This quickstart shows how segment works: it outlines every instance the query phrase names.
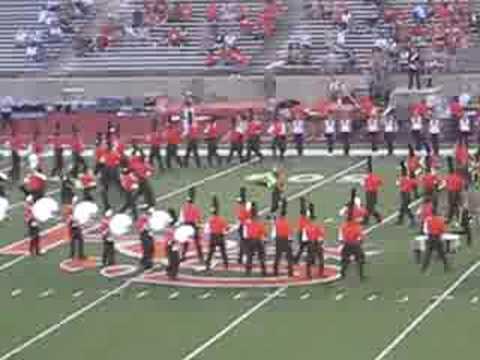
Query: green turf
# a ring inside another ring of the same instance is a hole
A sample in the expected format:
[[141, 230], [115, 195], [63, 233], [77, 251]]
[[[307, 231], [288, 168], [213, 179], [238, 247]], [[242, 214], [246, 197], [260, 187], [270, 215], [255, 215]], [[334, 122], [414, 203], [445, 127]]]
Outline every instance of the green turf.
[[[371, 359], [416, 316], [430, 303], [432, 295], [441, 293], [467, 266], [476, 256], [476, 248], [462, 251], [454, 257], [454, 271], [446, 276], [436, 262], [428, 275], [421, 275], [409, 252], [409, 240], [415, 235], [413, 230], [389, 224], [372, 232], [367, 241], [385, 252], [370, 259], [367, 267], [368, 281], [360, 285], [353, 266], [346, 280], [332, 285], [286, 289], [286, 296], [273, 300], [200, 355], [197, 359], [292, 359], [299, 354], [303, 357], [329, 356], [339, 359]], [[214, 290], [210, 299], [198, 300], [203, 289], [181, 289], [178, 300], [167, 300], [172, 288], [155, 286], [133, 285], [118, 296], [113, 297], [56, 332], [21, 352], [15, 359], [95, 358], [126, 359], [141, 355], [179, 360], [264, 298], [266, 290], [249, 290], [245, 299], [233, 301], [234, 289]], [[0, 356], [102, 295], [102, 291], [120, 285], [120, 280], [108, 280], [91, 271], [73, 275], [64, 274], [58, 270], [58, 263], [67, 256], [67, 248], [60, 248], [38, 259], [27, 259], [0, 274], [0, 301], [3, 311], [0, 329]], [[454, 298], [441, 305], [388, 359], [405, 359], [428, 358], [434, 352], [436, 359], [449, 359], [462, 349], [463, 358], [476, 358], [476, 347], [472, 341], [478, 327], [478, 306], [469, 302], [478, 287], [478, 275], [470, 278], [458, 291]], [[232, 204], [244, 177], [248, 174], [270, 168], [271, 163], [246, 168], [206, 184], [198, 190], [198, 201], [207, 212], [212, 193], [220, 195], [224, 213], [231, 217]], [[338, 220], [337, 212], [348, 197], [349, 185], [330, 183], [312, 192], [308, 197], [316, 203], [320, 218], [332, 217]], [[289, 174], [314, 172], [328, 175], [352, 165], [352, 161], [344, 158], [327, 159], [308, 158], [288, 161]], [[381, 208], [387, 216], [397, 209], [397, 191], [394, 184], [397, 162], [387, 159], [375, 160], [375, 166], [387, 183], [381, 198]], [[154, 184], [157, 194], [164, 194], [213, 173], [213, 170], [178, 170], [161, 176]], [[18, 240], [22, 231], [21, 220], [14, 219], [7, 228], [1, 228], [2, 244]], [[249, 192], [258, 201], [261, 209], [268, 205], [269, 197], [265, 191], [249, 186]], [[178, 206], [185, 197], [180, 195], [165, 202], [162, 206]], [[309, 185], [289, 184], [288, 193], [292, 195]], [[55, 289], [52, 296], [41, 299], [38, 295], [47, 289]], [[329, 240], [334, 241], [336, 225], [329, 225]], [[294, 201], [289, 208], [291, 214], [298, 213], [298, 201]], [[16, 288], [22, 289], [23, 293], [14, 298], [9, 294]], [[87, 252], [94, 254], [100, 250], [97, 245], [90, 245]], [[85, 292], [75, 300], [71, 295], [80, 289]], [[143, 299], [136, 299], [138, 293], [145, 290], [149, 292]], [[307, 300], [299, 300], [307, 290], [312, 296]], [[409, 301], [401, 304], [396, 301], [407, 294]], [[371, 302], [366, 299], [374, 293], [379, 297]], [[343, 300], [335, 301], [338, 293], [345, 293]], [[449, 347], [452, 333], [454, 347]], [[121, 261], [133, 261], [120, 256]]]

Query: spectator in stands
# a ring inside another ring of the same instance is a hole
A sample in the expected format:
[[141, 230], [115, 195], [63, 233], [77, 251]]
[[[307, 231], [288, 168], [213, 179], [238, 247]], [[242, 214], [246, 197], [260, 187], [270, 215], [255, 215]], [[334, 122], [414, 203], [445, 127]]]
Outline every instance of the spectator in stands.
[[95, 50], [95, 45], [96, 47], [94, 40], [90, 37], [81, 33], [78, 33], [74, 35], [73, 40], [73, 48], [75, 56], [82, 57], [86, 55], [87, 53], [92, 52]]
[[174, 4], [172, 8], [168, 11], [168, 21], [175, 22], [186, 22], [191, 21], [192, 15], [192, 5], [189, 3], [183, 3], [177, 2], [179, 3]]
[[321, 0], [313, 0], [305, 4], [305, 9], [307, 16], [307, 18], [314, 19], [320, 19], [324, 17], [324, 5]]
[[418, 24], [424, 24], [426, 21], [428, 17], [428, 10], [426, 4], [422, 3], [418, 3], [420, 4], [415, 5], [412, 10], [412, 14], [414, 21]]
[[15, 40], [15, 46], [18, 47], [25, 47], [27, 43], [29, 36], [29, 31], [28, 31], [25, 29], [20, 29], [16, 32], [14, 42]]
[[188, 31], [185, 26], [180, 26], [182, 27], [173, 27], [169, 30], [168, 35], [168, 44], [171, 46], [178, 46], [180, 47], [186, 44], [188, 37]]
[[83, 16], [87, 14], [93, 9], [94, 5], [94, 0], [73, 0], [72, 2], [74, 6], [75, 13], [79, 15]]
[[339, 23], [339, 25], [342, 30], [348, 30], [351, 24], [352, 16], [351, 12], [347, 9], [345, 9], [340, 16]]
[[145, 16], [145, 21], [147, 25], [152, 26], [164, 24], [168, 19], [168, 5], [166, 0], [144, 0]]

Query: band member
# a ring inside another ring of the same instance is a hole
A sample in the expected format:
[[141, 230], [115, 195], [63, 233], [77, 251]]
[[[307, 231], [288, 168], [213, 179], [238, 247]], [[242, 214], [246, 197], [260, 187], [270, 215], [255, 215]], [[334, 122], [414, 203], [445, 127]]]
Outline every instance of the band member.
[[244, 138], [245, 136], [246, 124], [242, 116], [240, 116], [240, 122], [234, 116], [231, 120], [231, 129], [229, 135], [230, 143], [230, 147], [229, 154], [227, 158], [227, 164], [230, 164], [235, 153], [237, 153], [240, 162], [244, 161], [243, 160]]
[[180, 252], [180, 247], [179, 242], [175, 239], [174, 235], [175, 225], [177, 221], [177, 217], [174, 209], [168, 209], [168, 212], [171, 218], [171, 222], [165, 232], [165, 237], [167, 246], [167, 254], [168, 264], [166, 270], [168, 277], [173, 280], [177, 278], [178, 273], [181, 261]]
[[423, 118], [420, 112], [416, 111], [415, 110], [410, 118], [410, 128], [412, 137], [415, 144], [415, 148], [417, 151], [421, 150], [422, 146], [424, 142], [423, 137]]
[[273, 136], [271, 145], [273, 157], [277, 159], [277, 149], [280, 157], [280, 160], [284, 160], [284, 155], [286, 151], [287, 145], [287, 127], [285, 121], [278, 119], [280, 118], [275, 118], [272, 123], [268, 131], [269, 134]]
[[334, 117], [334, 113], [330, 110], [324, 122], [324, 135], [326, 139], [327, 143], [327, 149], [329, 154], [333, 154], [334, 147], [335, 141], [336, 125], [336, 121]]
[[378, 149], [378, 136], [380, 124], [380, 118], [379, 120], [378, 110], [374, 107], [371, 112], [367, 118], [367, 130], [370, 138], [371, 144], [371, 148], [372, 152], [376, 152]]
[[340, 210], [339, 214], [346, 220], [351, 210], [352, 214], [353, 220], [358, 222], [363, 223], [367, 214], [367, 209], [363, 206], [360, 198], [357, 194], [357, 189], [352, 187], [350, 194], [350, 199], [345, 203], [344, 207]]
[[408, 90], [412, 89], [414, 85], [414, 80], [415, 78], [417, 90], [421, 90], [420, 73], [420, 55], [418, 50], [415, 46], [410, 46], [408, 51], [408, 55], [407, 59], [408, 63]]
[[5, 186], [8, 180], [8, 176], [5, 174], [1, 172], [0, 173], [0, 197], [5, 198], [7, 198], [7, 194], [6, 191]]
[[426, 228], [428, 237], [426, 245], [426, 250], [422, 267], [422, 272], [425, 272], [429, 266], [431, 258], [433, 251], [436, 251], [440, 260], [441, 260], [444, 266], [444, 270], [446, 273], [449, 269], [449, 265], [447, 261], [444, 245], [442, 242], [442, 236], [446, 231], [447, 227], [445, 221], [445, 219], [437, 214], [437, 210], [435, 204], [433, 207], [433, 216], [432, 216], [426, 220]]
[[36, 220], [33, 215], [32, 209], [34, 202], [33, 196], [30, 195], [26, 197], [24, 208], [24, 221], [27, 226], [30, 239], [29, 246], [29, 251], [31, 256], [37, 256], [41, 254], [40, 247], [40, 231], [39, 224]]
[[54, 166], [51, 171], [50, 176], [59, 176], [63, 173], [64, 165], [63, 153], [64, 147], [63, 140], [61, 139], [60, 128], [60, 123], [57, 122], [55, 125], [55, 128], [53, 136], [49, 138], [49, 144], [53, 147], [54, 155]]
[[460, 227], [460, 231], [459, 229], [458, 234], [465, 235], [466, 239], [467, 246], [471, 247], [472, 245], [472, 234], [471, 223], [473, 219], [467, 206], [463, 205], [461, 210]]
[[[198, 259], [202, 264], [204, 261], [203, 251], [201, 243], [200, 234], [199, 228], [202, 216], [202, 213], [200, 209], [195, 203], [195, 188], [190, 188], [188, 192], [187, 202], [182, 205], [180, 216], [181, 222], [194, 228], [194, 238], [193, 238], [196, 249]], [[187, 255], [189, 244], [190, 243], [186, 242], [183, 247], [182, 252], [182, 260], [185, 260]]]
[[[425, 233], [425, 226], [426, 220], [432, 216], [433, 216], [433, 202], [431, 196], [426, 195], [423, 198], [422, 204], [419, 207], [416, 213], [418, 221], [419, 221], [420, 229], [420, 233]], [[417, 256], [417, 259], [420, 259], [420, 256]]]
[[414, 190], [416, 186], [416, 180], [412, 178], [408, 175], [407, 169], [404, 162], [402, 160], [401, 165], [401, 174], [397, 181], [400, 191], [400, 207], [398, 220], [397, 225], [403, 224], [404, 216], [407, 215], [410, 220], [410, 226], [413, 227], [415, 226], [415, 218], [410, 208], [411, 199], [411, 195]]
[[250, 161], [252, 157], [252, 153], [258, 157], [263, 162], [263, 155], [260, 148], [261, 146], [261, 139], [260, 139], [263, 129], [262, 123], [257, 119], [255, 117], [252, 109], [250, 109], [246, 132], [247, 146], [247, 161]]
[[32, 164], [32, 161], [30, 161], [30, 165], [31, 169], [38, 167], [44, 168], [43, 157], [43, 156], [45, 149], [44, 143], [40, 138], [40, 130], [36, 129], [33, 136], [31, 147], [31, 153], [36, 156], [37, 161], [37, 165]]
[[139, 155], [134, 155], [129, 159], [128, 164], [129, 169], [133, 171], [135, 176], [138, 180], [138, 191], [136, 197], [135, 195], [135, 201], [137, 196], [143, 195], [145, 203], [147, 207], [154, 207], [156, 201], [152, 187], [149, 180], [153, 175], [153, 169], [151, 165], [146, 161], [144, 156], [141, 154]]
[[307, 242], [307, 256], [306, 273], [308, 278], [312, 278], [311, 268], [318, 260], [318, 276], [322, 277], [324, 274], [324, 254], [323, 243], [326, 235], [326, 231], [324, 226], [320, 224], [315, 223], [316, 219], [315, 210], [313, 204], [310, 204], [309, 210], [309, 214], [310, 220], [307, 225], [305, 231]]
[[309, 222], [308, 209], [306, 198], [302, 197], [300, 199], [300, 205], [299, 218], [297, 222], [296, 231], [298, 246], [298, 251], [295, 257], [295, 263], [298, 264], [303, 253], [307, 246], [306, 228]]
[[463, 138], [460, 138], [456, 145], [454, 150], [455, 154], [455, 160], [457, 171], [464, 177], [465, 183], [465, 188], [468, 188], [470, 181], [469, 164], [470, 156], [468, 148]]
[[102, 266], [104, 267], [108, 266], [115, 265], [116, 261], [115, 260], [115, 252], [114, 239], [110, 231], [110, 222], [114, 212], [110, 209], [105, 212], [105, 213], [100, 225], [100, 231], [102, 238], [103, 245], [102, 260]]
[[138, 219], [138, 214], [137, 207], [135, 202], [136, 198], [136, 194], [139, 188], [139, 180], [135, 173], [131, 170], [127, 168], [123, 168], [120, 178], [121, 183], [125, 197], [125, 204], [120, 208], [119, 212], [123, 213], [129, 209], [132, 214], [134, 219]]
[[189, 158], [192, 153], [197, 167], [197, 168], [201, 168], [201, 164], [200, 157], [198, 151], [198, 143], [200, 135], [200, 129], [198, 123], [191, 116], [192, 113], [189, 113], [189, 117], [187, 122], [187, 126], [185, 129], [185, 134], [187, 142], [186, 152], [185, 154], [183, 164], [184, 162], [185, 167], [189, 167]]
[[72, 173], [74, 177], [76, 177], [81, 167], [86, 167], [87, 164], [82, 154], [85, 149], [85, 145], [79, 132], [75, 125], [72, 129], [73, 135], [70, 144], [72, 151], [72, 158], [73, 162]]
[[152, 129], [151, 133], [147, 137], [147, 142], [150, 147], [149, 158], [148, 160], [152, 168], [155, 164], [155, 160], [157, 163], [158, 169], [161, 170], [164, 168], [162, 157], [160, 151], [162, 140], [162, 133], [158, 129], [158, 119], [156, 118], [152, 120]]
[[472, 128], [471, 127], [471, 120], [470, 115], [468, 111], [463, 111], [461, 116], [458, 122], [458, 128], [459, 134], [458, 132], [459, 141], [462, 140], [468, 146]]
[[441, 128], [441, 122], [438, 117], [439, 116], [432, 116], [429, 121], [429, 127], [428, 129], [430, 136], [431, 143], [433, 154], [437, 156], [439, 155], [439, 140]]
[[350, 119], [341, 119], [340, 122], [340, 132], [343, 143], [344, 154], [345, 156], [349, 156], [350, 152], [350, 139], [352, 128], [352, 124]]
[[[408, 173], [411, 178], [415, 180], [416, 180], [418, 174], [420, 173], [421, 169], [421, 165], [420, 158], [416, 155], [415, 151], [411, 145], [409, 143], [408, 147], [409, 151], [406, 162]], [[418, 188], [418, 184], [419, 183], [415, 182], [414, 192], [415, 196], [415, 198], [419, 198]]]
[[250, 218], [250, 210], [248, 209], [246, 197], [246, 188], [241, 186], [239, 196], [237, 199], [237, 203], [234, 211], [238, 226], [239, 250], [238, 263], [242, 265], [245, 252], [245, 240], [244, 236], [245, 228], [246, 221]]
[[172, 160], [176, 161], [177, 165], [181, 168], [183, 165], [180, 157], [178, 154], [178, 147], [181, 142], [181, 136], [180, 131], [177, 124], [174, 123], [171, 117], [168, 120], [167, 126], [165, 130], [165, 138], [167, 143], [166, 150], [166, 167], [170, 169], [172, 166]]
[[430, 164], [431, 164], [430, 156], [427, 156], [426, 161], [424, 174], [418, 179], [422, 187], [423, 191], [423, 195], [430, 197], [433, 199], [437, 199], [437, 194], [438, 188], [440, 184], [440, 179], [439, 175], [433, 172]]
[[284, 253], [286, 256], [288, 267], [288, 276], [293, 277], [293, 257], [291, 245], [291, 240], [292, 230], [291, 226], [287, 217], [287, 200], [282, 200], [280, 215], [276, 218], [274, 222], [272, 238], [276, 239], [275, 240], [275, 250], [274, 273], [275, 276], [278, 276], [279, 272], [279, 263]]
[[218, 153], [219, 134], [219, 130], [217, 120], [215, 117], [212, 117], [208, 123], [204, 131], [206, 143], [207, 143], [207, 161], [209, 166], [213, 168], [213, 159], [216, 158], [217, 166], [221, 166], [222, 160]]
[[26, 196], [31, 195], [33, 196], [34, 201], [36, 201], [43, 197], [45, 193], [47, 184], [47, 176], [42, 172], [40, 168], [38, 168], [25, 176], [23, 184], [20, 188]]
[[383, 181], [381, 177], [377, 174], [373, 172], [372, 162], [372, 158], [370, 156], [368, 159], [368, 173], [364, 181], [363, 186], [365, 191], [366, 199], [366, 207], [367, 213], [363, 221], [364, 225], [369, 224], [370, 216], [374, 216], [378, 223], [382, 222], [382, 217], [376, 207], [378, 200], [378, 193], [380, 189], [383, 185]]
[[286, 185], [287, 181], [285, 169], [281, 168], [274, 168], [273, 173], [275, 180], [272, 186], [270, 213], [271, 216], [273, 216], [279, 208], [280, 202], [282, 199], [286, 189]]
[[95, 175], [103, 173], [103, 169], [105, 165], [106, 154], [108, 150], [106, 142], [104, 140], [103, 135], [101, 132], [97, 132], [96, 136], [95, 145], [95, 168], [94, 173]]
[[72, 217], [69, 222], [70, 238], [71, 236], [70, 247], [70, 259], [78, 259], [83, 260], [85, 259], [84, 246], [84, 239], [82, 229], [80, 224]]
[[347, 216], [347, 220], [341, 224], [339, 234], [340, 232], [340, 240], [342, 241], [343, 245], [341, 252], [341, 277], [345, 278], [347, 269], [350, 263], [350, 258], [353, 256], [358, 267], [359, 276], [361, 281], [365, 280], [364, 271], [365, 255], [361, 245], [364, 238], [364, 232], [361, 224], [354, 220], [353, 215], [353, 208], [350, 208]]
[[153, 208], [149, 208], [148, 213], [143, 213], [137, 220], [135, 224], [137, 231], [140, 235], [140, 239], [142, 247], [142, 257], [140, 262], [144, 270], [149, 269], [153, 267], [153, 259], [155, 247], [154, 246], [154, 240], [153, 235], [149, 228], [148, 221], [149, 223], [149, 214], [153, 213]]
[[225, 238], [229, 226], [227, 220], [223, 217], [219, 215], [219, 206], [217, 197], [215, 196], [212, 200], [212, 216], [208, 219], [207, 224], [207, 229], [210, 237], [209, 246], [209, 251], [207, 256], [206, 265], [206, 271], [210, 270], [211, 261], [217, 247], [219, 247], [220, 251], [223, 261], [225, 269], [228, 269], [228, 259], [226, 251]]
[[262, 276], [266, 276], [267, 272], [266, 271], [264, 242], [266, 234], [266, 228], [264, 223], [259, 219], [257, 211], [256, 204], [252, 202], [251, 214], [251, 218], [246, 221], [245, 228], [245, 241], [247, 253], [247, 260], [245, 269], [246, 271], [246, 275], [250, 277], [253, 263], [253, 257], [256, 253], [260, 263]]
[[445, 184], [448, 194], [448, 208], [447, 223], [450, 223], [453, 218], [459, 219], [460, 212], [461, 198], [462, 200], [461, 193], [464, 187], [465, 182], [463, 176], [457, 172], [454, 168], [452, 156], [447, 158], [448, 163], [449, 173], [445, 178]]
[[95, 202], [95, 199], [92, 193], [96, 188], [96, 178], [93, 172], [85, 164], [80, 170], [78, 177], [78, 184], [83, 193], [83, 200], [86, 201]]
[[15, 130], [12, 130], [12, 134], [9, 140], [10, 151], [11, 153], [11, 162], [12, 166], [10, 171], [9, 176], [13, 183], [17, 183], [20, 179], [21, 169], [21, 160], [20, 151], [24, 150], [25, 146], [24, 142], [16, 132]]
[[113, 184], [115, 186], [121, 191], [121, 188], [118, 170], [121, 162], [121, 154], [114, 148], [112, 143], [107, 143], [107, 150], [105, 154], [104, 164], [102, 171], [101, 178], [102, 188], [101, 192], [102, 200], [105, 210], [111, 208], [109, 200], [109, 191]]
[[292, 122], [292, 131], [294, 138], [295, 145], [298, 157], [299, 156], [303, 156], [305, 137], [305, 121], [301, 114], [295, 113], [294, 118]]
[[75, 195], [74, 187], [74, 183], [68, 173], [61, 176], [60, 200], [62, 205], [62, 211], [64, 219], [67, 219], [70, 214], [72, 213], [73, 209], [72, 209], [74, 201]]
[[395, 114], [395, 109], [390, 107], [385, 110], [383, 115], [384, 131], [384, 136], [387, 147], [388, 155], [394, 155], [394, 146], [397, 130], [398, 132], [398, 125], [397, 120]]

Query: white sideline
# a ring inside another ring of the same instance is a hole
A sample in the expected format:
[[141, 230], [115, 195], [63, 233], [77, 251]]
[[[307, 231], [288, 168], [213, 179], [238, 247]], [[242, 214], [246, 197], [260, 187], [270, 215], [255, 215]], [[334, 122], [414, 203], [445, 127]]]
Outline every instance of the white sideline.
[[411, 332], [416, 329], [419, 325], [459, 287], [468, 277], [480, 267], [480, 261], [477, 261], [472, 265], [455, 280], [435, 301], [425, 308], [423, 312], [421, 313], [407, 325], [401, 333], [397, 336], [376, 356], [375, 356], [374, 360], [382, 360], [386, 358], [404, 339], [408, 337]]
[[[139, 277], [132, 277], [119, 286], [109, 291], [102, 296], [76, 311], [72, 313], [60, 321], [52, 325], [20, 345], [14, 348], [0, 357], [0, 360], [7, 360], [16, 355], [37, 342], [45, 338], [56, 331], [63, 326], [73, 321], [87, 312], [130, 286]], [[288, 198], [291, 200], [306, 194], [327, 183], [335, 180], [344, 174], [365, 164], [367, 160], [363, 160], [325, 179], [318, 183], [311, 186], [296, 194]], [[240, 320], [233, 326], [232, 326], [219, 337], [217, 333], [217, 338], [214, 342], [223, 336], [249, 316], [268, 303], [282, 293], [285, 288], [280, 288], [261, 302], [250, 309], [247, 316]], [[249, 163], [244, 163], [230, 169], [236, 168], [237, 169]], [[267, 207], [261, 211], [263, 212], [267, 211]], [[220, 173], [213, 175], [218, 177]]]
[[[160, 196], [155, 199], [158, 201], [163, 201], [170, 198], [174, 197], [186, 191], [191, 187], [196, 187], [204, 184], [205, 183], [227, 175], [240, 169], [250, 164], [255, 161], [251, 161], [250, 163], [241, 163], [219, 172], [199, 180], [192, 183], [188, 185], [169, 193]], [[1, 272], [28, 258], [27, 256], [23, 255], [10, 261], [0, 265], [0, 272]], [[21, 204], [20, 202], [16, 204], [12, 205], [11, 209], [12, 208]], [[46, 194], [53, 194], [51, 192]], [[89, 229], [86, 230], [91, 230], [93, 227]], [[57, 192], [57, 190], [53, 192]]]

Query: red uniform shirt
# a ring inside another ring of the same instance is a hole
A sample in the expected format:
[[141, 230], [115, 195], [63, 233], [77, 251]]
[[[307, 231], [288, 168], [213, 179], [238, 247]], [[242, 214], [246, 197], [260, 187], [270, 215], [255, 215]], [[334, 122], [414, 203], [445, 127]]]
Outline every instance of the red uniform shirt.
[[13, 136], [9, 141], [9, 144], [12, 151], [17, 151], [17, 152], [25, 149], [25, 142], [21, 138], [17, 136]]
[[205, 130], [205, 135], [206, 139], [216, 139], [219, 137], [219, 133], [218, 124], [215, 122], [213, 122], [208, 124]]
[[399, 183], [400, 191], [408, 193], [413, 192], [417, 185], [417, 181], [416, 180], [411, 178], [408, 176], [401, 176], [399, 179]]
[[369, 173], [365, 179], [364, 182], [364, 188], [366, 192], [378, 192], [378, 191], [383, 184], [383, 179], [382, 181], [381, 177], [376, 174], [372, 173]]
[[188, 202], [182, 206], [182, 208], [181, 212], [183, 219], [183, 220], [186, 223], [198, 224], [201, 220], [202, 214], [200, 208], [196, 205], [192, 203]]
[[125, 174], [121, 174], [120, 179], [121, 185], [124, 190], [128, 192], [132, 192], [137, 190], [138, 188], [138, 179], [136, 175], [132, 172], [130, 172]]
[[432, 216], [433, 216], [433, 206], [431, 202], [427, 202], [422, 204], [419, 210], [419, 217], [422, 223], [424, 222]]
[[135, 174], [139, 180], [144, 180], [152, 176], [153, 174], [153, 168], [150, 164], [146, 162], [139, 156], [134, 156], [130, 158], [129, 163], [129, 167]]
[[285, 217], [280, 217], [275, 220], [275, 231], [276, 237], [283, 238], [289, 238], [291, 234], [291, 227], [287, 218]]
[[179, 130], [177, 126], [169, 125], [165, 131], [165, 137], [167, 144], [173, 145], [177, 145], [181, 143], [181, 135]]
[[38, 173], [34, 173], [29, 175], [28, 175], [25, 180], [26, 180], [26, 184], [27, 188], [31, 191], [40, 191], [44, 189], [46, 185], [47, 177], [43, 174]]
[[72, 141], [71, 139], [71, 145], [70, 143], [73, 152], [76, 153], [81, 153], [84, 151], [85, 147], [85, 145], [82, 140], [78, 137], [73, 137]]
[[446, 185], [447, 190], [451, 192], [459, 192], [463, 189], [464, 185], [464, 181], [463, 177], [459, 174], [454, 172], [455, 173], [448, 174], [445, 179]]
[[230, 142], [233, 143], [241, 143], [243, 140], [243, 133], [235, 129], [230, 131]]
[[36, 142], [33, 142], [32, 147], [33, 153], [34, 153], [39, 156], [44, 153], [44, 144], [38, 141], [34, 141]]
[[307, 216], [301, 214], [298, 220], [297, 226], [297, 230], [301, 232], [302, 230], [303, 232], [309, 223], [309, 220]]
[[248, 122], [247, 128], [246, 132], [247, 138], [251, 138], [256, 136], [260, 136], [263, 128], [262, 123], [256, 120], [254, 121]]
[[246, 228], [245, 230], [246, 234], [245, 238], [249, 240], [263, 240], [266, 234], [266, 228], [263, 222], [259, 221], [260, 220], [249, 219], [246, 224]]
[[198, 140], [200, 136], [200, 128], [198, 124], [194, 121], [188, 128], [187, 133], [187, 138], [191, 140]]
[[108, 150], [105, 154], [105, 164], [107, 167], [114, 168], [120, 165], [121, 158], [120, 154], [117, 151], [112, 149], [113, 150]]
[[427, 219], [426, 224], [428, 233], [434, 236], [440, 236], [444, 234], [446, 230], [446, 226], [445, 221], [442, 216], [431, 216], [431, 217]]
[[101, 235], [104, 236], [108, 235], [108, 234], [110, 230], [110, 223], [111, 217], [103, 217], [100, 223], [100, 225], [99, 230]]
[[96, 180], [94, 175], [90, 172], [86, 172], [81, 174], [79, 179], [83, 189], [88, 189], [96, 186]]
[[357, 222], [353, 221], [347, 221], [341, 225], [341, 229], [340, 230], [342, 235], [343, 241], [347, 244], [356, 244], [360, 243], [363, 238], [363, 229], [361, 225]]
[[235, 216], [238, 222], [242, 225], [244, 225], [246, 221], [250, 218], [250, 213], [245, 204], [240, 203], [236, 205], [235, 210]]
[[415, 173], [421, 166], [420, 161], [418, 157], [414, 155], [415, 156], [409, 156], [407, 159], [407, 164], [406, 162], [407, 168], [409, 173]]
[[214, 215], [209, 218], [208, 222], [210, 230], [210, 233], [216, 235], [224, 235], [228, 228], [228, 223], [226, 219], [221, 216], [217, 215]]
[[95, 156], [96, 162], [101, 163], [105, 163], [106, 159], [106, 155], [108, 152], [108, 150], [106, 146], [104, 145], [99, 145], [95, 150]]
[[324, 226], [310, 222], [306, 227], [305, 231], [308, 242], [309, 241], [315, 242], [316, 241], [322, 241], [325, 239], [326, 231], [324, 227]]
[[152, 133], [147, 136], [147, 144], [151, 145], [152, 146], [160, 146], [162, 142], [162, 135], [161, 133], [157, 131]]
[[440, 180], [438, 174], [428, 173], [422, 176], [420, 180], [421, 184], [425, 191], [433, 191], [438, 185]]

